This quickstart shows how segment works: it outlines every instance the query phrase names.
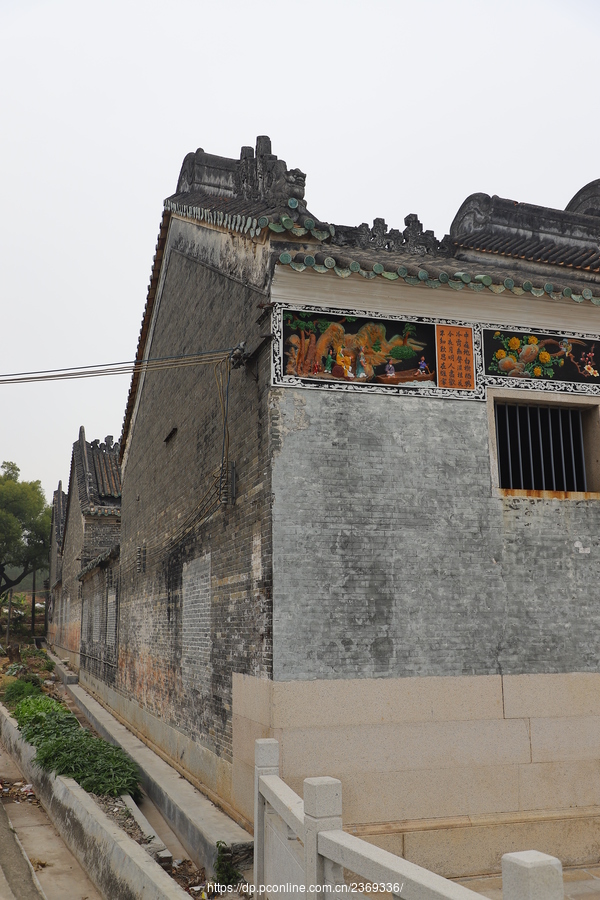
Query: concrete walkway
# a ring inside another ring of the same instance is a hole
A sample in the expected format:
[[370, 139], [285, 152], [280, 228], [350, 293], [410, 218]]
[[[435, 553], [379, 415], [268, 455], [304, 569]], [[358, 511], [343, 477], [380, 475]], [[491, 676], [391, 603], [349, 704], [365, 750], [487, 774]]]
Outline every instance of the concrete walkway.
[[34, 880], [34, 875], [31, 867], [14, 833], [3, 805], [0, 802], [0, 899], [5, 900], [40, 900], [43, 896]]
[[[102, 897], [59, 835], [42, 807], [26, 801], [18, 803], [11, 801], [0, 803], [0, 900], [85, 900], [102, 900]], [[25, 779], [6, 750], [0, 744], [0, 781], [4, 784], [12, 784]], [[37, 869], [35, 875], [32, 866]]]

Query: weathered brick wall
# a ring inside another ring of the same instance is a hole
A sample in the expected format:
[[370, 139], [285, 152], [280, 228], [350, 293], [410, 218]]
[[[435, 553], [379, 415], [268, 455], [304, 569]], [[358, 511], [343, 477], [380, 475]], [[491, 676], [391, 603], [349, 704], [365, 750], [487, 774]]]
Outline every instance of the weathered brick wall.
[[82, 580], [81, 668], [113, 687], [116, 679], [118, 635], [119, 558], [110, 560], [88, 573]]
[[600, 573], [600, 506], [597, 501], [499, 499], [492, 497], [486, 403], [332, 393], [286, 389], [273, 392], [273, 428], [276, 438], [272, 479], [273, 499], [274, 680], [432, 675], [597, 671], [600, 615], [595, 599]]
[[[230, 459], [236, 463], [237, 504], [222, 507], [185, 539], [170, 547], [171, 536], [200, 504], [221, 461], [223, 430], [213, 365], [151, 372], [146, 378], [127, 449], [123, 472], [118, 687], [167, 724], [180, 730], [226, 760], [232, 760], [231, 707], [232, 671], [265, 676], [271, 673], [271, 601], [270, 484], [268, 468], [268, 386], [270, 378], [270, 346], [267, 342], [253, 361], [251, 370], [232, 370], [229, 394]], [[149, 356], [156, 358], [236, 346], [243, 339], [251, 351], [268, 328], [257, 324], [263, 294], [217, 273], [193, 258], [195, 248], [181, 239], [170, 256]], [[255, 248], [249, 245], [248, 273], [261, 267], [254, 258]], [[198, 233], [196, 227], [181, 226], [186, 240]]]
[[85, 525], [78, 498], [77, 487], [72, 481], [70, 485], [71, 496], [66, 518], [63, 548], [62, 583], [60, 595], [56, 600], [53, 616], [53, 631], [50, 635], [50, 640], [61, 650], [77, 655], [79, 650], [81, 608], [80, 585], [77, 578], [82, 566], [81, 560]]
[[49, 639], [56, 647], [78, 657], [80, 649], [82, 606], [82, 584], [78, 579], [81, 570], [96, 557], [119, 542], [120, 518], [113, 516], [83, 515], [80, 507], [77, 484], [73, 480], [70, 487], [73, 492], [66, 519], [62, 571], [62, 584], [56, 591], [52, 622], [49, 631]]
[[97, 557], [119, 543], [120, 535], [120, 517], [114, 516], [95, 515], [85, 517], [85, 532], [81, 555], [81, 566], [77, 573]]

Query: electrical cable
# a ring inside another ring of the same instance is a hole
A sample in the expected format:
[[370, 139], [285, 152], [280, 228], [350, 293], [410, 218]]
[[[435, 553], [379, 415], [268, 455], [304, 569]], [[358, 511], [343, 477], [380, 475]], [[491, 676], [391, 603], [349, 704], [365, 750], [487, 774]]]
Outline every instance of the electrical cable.
[[25, 372], [0, 375], [0, 384], [28, 383], [54, 381], [125, 374], [216, 363], [229, 358], [236, 348], [226, 348], [226, 349], [202, 352], [195, 354], [156, 358], [144, 360], [119, 362], [78, 367], [72, 367]]

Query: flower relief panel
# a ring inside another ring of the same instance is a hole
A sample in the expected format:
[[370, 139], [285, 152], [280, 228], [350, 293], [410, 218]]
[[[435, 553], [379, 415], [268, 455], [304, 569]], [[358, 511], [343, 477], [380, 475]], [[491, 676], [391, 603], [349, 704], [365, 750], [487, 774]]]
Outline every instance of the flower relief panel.
[[500, 378], [526, 380], [530, 383], [551, 381], [600, 387], [600, 377], [595, 358], [597, 339], [584, 336], [574, 337], [559, 333], [514, 330], [506, 328], [484, 329], [483, 343], [484, 347], [485, 375]]

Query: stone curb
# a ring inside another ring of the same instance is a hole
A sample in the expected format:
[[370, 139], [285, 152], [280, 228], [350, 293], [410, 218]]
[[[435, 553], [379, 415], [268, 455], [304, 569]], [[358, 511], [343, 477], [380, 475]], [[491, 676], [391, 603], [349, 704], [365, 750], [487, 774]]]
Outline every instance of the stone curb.
[[253, 854], [253, 838], [180, 775], [116, 719], [79, 685], [67, 685], [67, 693], [97, 732], [106, 740], [121, 747], [140, 767], [142, 785], [149, 797], [162, 814], [196, 865], [204, 868], [209, 876], [213, 873], [218, 853], [217, 842], [222, 841], [232, 849], [232, 860], [236, 868], [243, 870], [252, 866]]
[[36, 793], [61, 836], [103, 895], [113, 900], [172, 900], [185, 900], [188, 896], [141, 847], [113, 823], [82, 788], [72, 779], [46, 773], [33, 764], [35, 749], [22, 739], [16, 722], [0, 704], [0, 739], [34, 789]]

